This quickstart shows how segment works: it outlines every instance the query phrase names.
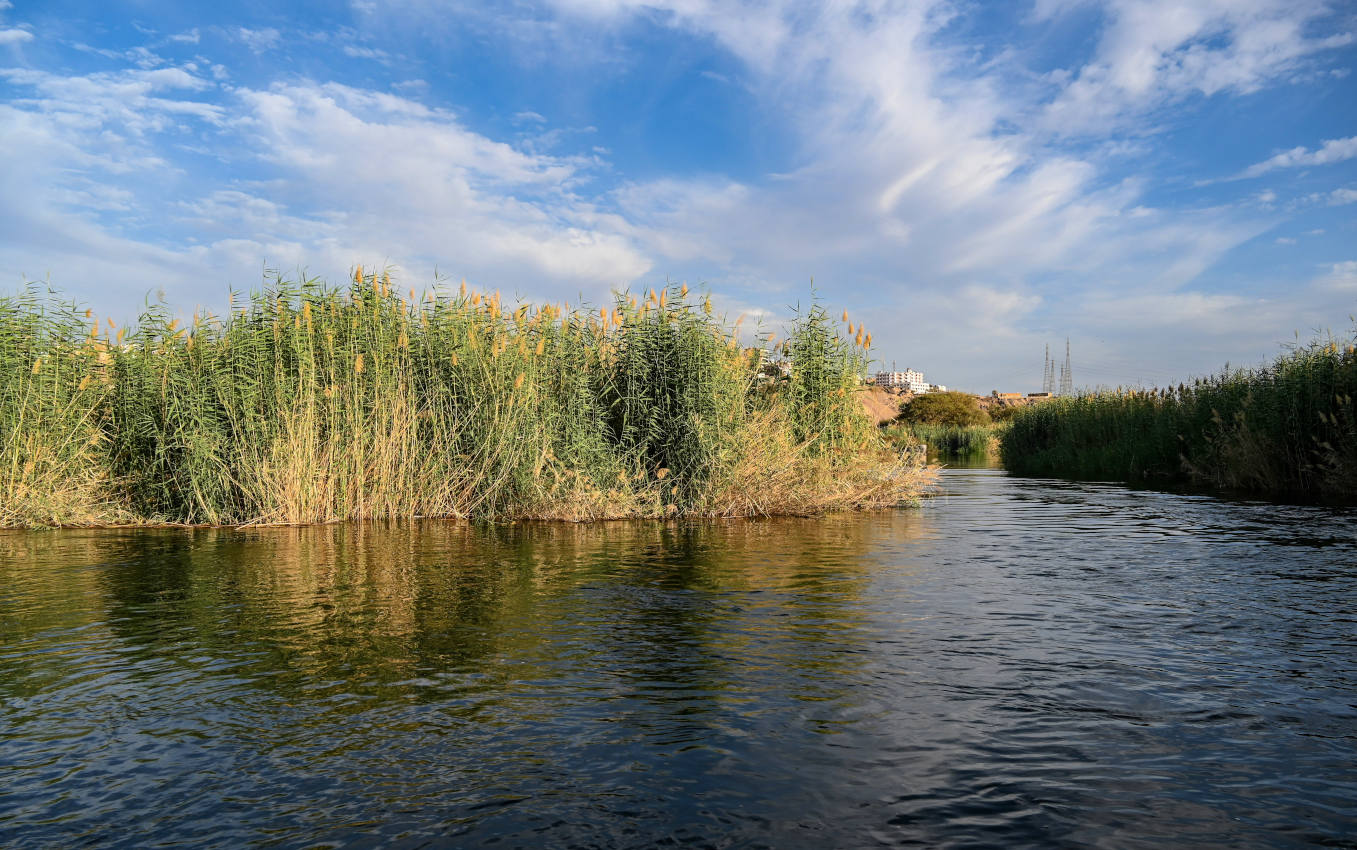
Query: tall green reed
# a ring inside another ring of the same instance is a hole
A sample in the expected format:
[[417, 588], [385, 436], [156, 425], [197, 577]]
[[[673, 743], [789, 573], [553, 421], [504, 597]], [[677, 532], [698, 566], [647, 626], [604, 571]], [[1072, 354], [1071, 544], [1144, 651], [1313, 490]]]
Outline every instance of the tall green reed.
[[793, 365], [791, 379], [771, 393], [757, 381], [759, 358], [739, 343], [738, 329], [711, 314], [710, 301], [692, 302], [685, 285], [637, 297], [622, 293], [611, 308], [509, 305], [496, 293], [400, 293], [388, 275], [359, 271], [343, 290], [312, 280], [275, 280], [263, 290], [233, 299], [226, 316], [201, 313], [182, 323], [164, 305], [151, 305], [130, 332], [108, 328], [33, 291], [0, 302], [0, 463], [5, 464], [3, 525], [141, 520], [195, 523], [297, 523], [380, 517], [437, 516], [589, 518], [685, 514], [742, 515], [894, 503], [917, 495], [920, 481], [874, 434], [851, 393], [866, 354], [836, 337], [815, 307], [799, 320], [787, 345]]
[[1352, 345], [1329, 339], [1297, 348], [1262, 368], [1229, 371], [1173, 387], [1150, 390], [1117, 390], [1054, 400], [1019, 411], [1000, 445], [1005, 466], [1019, 473], [1139, 480], [1183, 480], [1216, 487], [1276, 494], [1310, 494], [1350, 497], [1357, 495], [1357, 418], [1353, 400], [1357, 393], [1357, 356]]
[[917, 442], [926, 446], [928, 454], [944, 460], [953, 459], [983, 460], [989, 458], [998, 459], [998, 448], [1000, 436], [1007, 428], [1007, 424], [973, 425], [968, 426], [899, 422], [883, 429], [883, 435], [889, 440], [900, 443]]
[[32, 285], [14, 297], [0, 297], [0, 525], [59, 524], [78, 522], [93, 513], [108, 510], [100, 491], [107, 472], [101, 464], [104, 410], [109, 393], [108, 348], [97, 340], [98, 323], [88, 314]]

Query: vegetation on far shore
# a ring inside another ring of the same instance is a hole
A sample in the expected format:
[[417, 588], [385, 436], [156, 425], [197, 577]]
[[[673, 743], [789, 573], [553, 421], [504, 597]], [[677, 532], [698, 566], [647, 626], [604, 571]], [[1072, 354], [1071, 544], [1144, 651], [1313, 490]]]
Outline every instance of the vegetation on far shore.
[[1006, 426], [1000, 424], [980, 425], [953, 425], [898, 422], [882, 430], [888, 440], [900, 445], [912, 443], [925, 445], [929, 456], [942, 460], [961, 460], [980, 461], [998, 458], [999, 437]]
[[162, 305], [149, 306], [135, 327], [119, 328], [34, 287], [0, 301], [0, 526], [144, 523], [309, 523], [362, 518], [443, 517], [588, 519], [687, 515], [748, 516], [882, 506], [916, 499], [929, 473], [889, 446], [861, 411], [855, 392], [869, 342], [842, 339], [818, 305], [800, 315], [785, 343], [761, 336], [760, 345], [777, 345], [791, 365], [789, 377], [761, 379], [758, 352], [739, 346], [737, 331], [679, 285], [638, 297], [624, 294], [602, 309], [502, 304], [499, 294], [400, 295], [387, 275], [358, 272], [347, 288], [281, 280], [233, 304], [224, 318], [202, 313], [183, 325]]
[[943, 391], [918, 395], [901, 405], [899, 418], [902, 422], [919, 425], [934, 425], [962, 427], [988, 425], [991, 421], [989, 414], [981, 408], [976, 397], [960, 391]]
[[1276, 495], [1305, 495], [1349, 499], [1357, 496], [1357, 350], [1349, 343], [1327, 339], [1297, 348], [1262, 368], [1225, 371], [1217, 375], [1162, 389], [1102, 392], [1057, 399], [1016, 412], [1011, 427], [1000, 437], [1003, 465], [1015, 473], [1138, 481], [1172, 481]]
[[919, 395], [901, 405], [899, 419], [882, 430], [889, 441], [898, 445], [923, 444], [930, 455], [944, 460], [951, 459], [983, 460], [998, 457], [998, 436], [1006, 425], [993, 421], [974, 396], [962, 392], [948, 391]]

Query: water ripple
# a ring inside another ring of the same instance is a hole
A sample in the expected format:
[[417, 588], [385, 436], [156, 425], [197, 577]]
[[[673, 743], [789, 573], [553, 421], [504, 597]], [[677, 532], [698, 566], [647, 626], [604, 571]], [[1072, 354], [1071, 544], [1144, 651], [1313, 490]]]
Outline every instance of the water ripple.
[[923, 510], [804, 521], [483, 526], [426, 522], [239, 531], [161, 530], [0, 534], [0, 845], [28, 847], [190, 845], [198, 846], [957, 847], [1353, 846], [1357, 839], [1357, 519], [1352, 512], [1010, 477], [997, 470], [950, 470], [944, 495]]

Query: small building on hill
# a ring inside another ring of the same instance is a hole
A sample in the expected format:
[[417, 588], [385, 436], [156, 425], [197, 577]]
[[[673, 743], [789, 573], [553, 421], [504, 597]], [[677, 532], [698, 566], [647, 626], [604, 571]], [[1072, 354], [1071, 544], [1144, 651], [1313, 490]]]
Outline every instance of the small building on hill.
[[879, 387], [890, 389], [892, 388], [905, 389], [914, 394], [923, 394], [929, 392], [930, 388], [925, 380], [922, 372], [907, 369], [902, 371], [885, 371], [876, 373], [874, 382]]

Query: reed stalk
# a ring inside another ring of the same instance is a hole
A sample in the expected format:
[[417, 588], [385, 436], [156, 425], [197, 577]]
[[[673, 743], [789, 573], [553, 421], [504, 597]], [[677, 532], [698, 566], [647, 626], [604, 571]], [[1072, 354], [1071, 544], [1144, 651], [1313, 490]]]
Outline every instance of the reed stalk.
[[986, 425], [948, 425], [921, 423], [897, 422], [883, 429], [883, 435], [892, 442], [903, 445], [920, 444], [926, 446], [928, 454], [943, 459], [966, 459], [970, 460], [999, 459], [999, 439], [1007, 427], [1007, 423], [997, 423]]
[[885, 444], [858, 407], [853, 392], [867, 352], [838, 337], [817, 306], [800, 317], [788, 342], [792, 375], [773, 388], [758, 380], [759, 358], [739, 344], [737, 328], [711, 314], [710, 301], [673, 286], [639, 299], [623, 292], [609, 308], [506, 304], [499, 293], [402, 294], [388, 274], [358, 271], [344, 288], [278, 278], [249, 295], [233, 294], [227, 315], [198, 314], [184, 322], [159, 303], [148, 307], [132, 329], [115, 329], [35, 288], [0, 300], [0, 526], [163, 522], [205, 524], [309, 523], [368, 518], [435, 517], [596, 519], [617, 517], [749, 516], [895, 504], [916, 499], [926, 474]]
[[1352, 499], [1357, 493], [1357, 356], [1351, 343], [1328, 338], [1296, 348], [1265, 367], [1227, 371], [1168, 388], [1101, 391], [1051, 401], [1020, 410], [1000, 442], [1004, 466], [1018, 473], [1141, 481], [1181, 481], [1226, 489], [1276, 495], [1303, 495]]

